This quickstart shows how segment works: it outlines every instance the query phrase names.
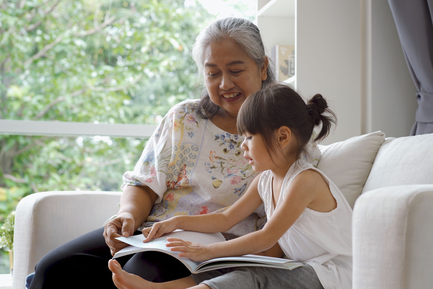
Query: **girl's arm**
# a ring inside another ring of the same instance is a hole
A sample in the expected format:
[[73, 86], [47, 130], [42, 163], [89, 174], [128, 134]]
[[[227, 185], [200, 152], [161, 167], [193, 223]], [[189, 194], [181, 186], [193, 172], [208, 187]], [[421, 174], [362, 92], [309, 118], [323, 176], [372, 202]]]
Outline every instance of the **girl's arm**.
[[[195, 261], [201, 261], [214, 258], [228, 256], [236, 256], [255, 253], [265, 251], [274, 246], [282, 236], [293, 224], [296, 221], [307, 206], [317, 200], [323, 194], [328, 192], [323, 192], [323, 182], [325, 182], [320, 174], [308, 170], [299, 174], [293, 181], [287, 193], [283, 202], [280, 202], [273, 215], [268, 221], [262, 230], [256, 231], [232, 240], [208, 245], [202, 245], [184, 241], [177, 239], [171, 239], [172, 242], [167, 245], [174, 251], [180, 251], [179, 256], [189, 258]], [[326, 186], [327, 190], [330, 194], [329, 187]]]
[[212, 213], [204, 215], [194, 216], [177, 216], [161, 222], [155, 223], [152, 227], [143, 229], [143, 233], [145, 237], [145, 242], [171, 232], [177, 229], [181, 229], [191, 231], [204, 232], [208, 233], [223, 232], [227, 231], [252, 213], [262, 204], [262, 200], [258, 194], [257, 187], [259, 176], [256, 176], [248, 188], [246, 193], [237, 201], [225, 211], [220, 213]]
[[261, 252], [254, 253], [254, 255], [258, 255], [271, 257], [282, 258], [284, 257], [284, 253], [279, 245], [278, 241], [274, 246], [268, 249]]

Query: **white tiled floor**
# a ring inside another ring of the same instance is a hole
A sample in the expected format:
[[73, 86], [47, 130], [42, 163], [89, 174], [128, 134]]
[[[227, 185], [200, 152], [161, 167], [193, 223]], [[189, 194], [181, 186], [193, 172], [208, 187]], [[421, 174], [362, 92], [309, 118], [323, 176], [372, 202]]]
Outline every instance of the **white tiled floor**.
[[12, 289], [12, 278], [10, 274], [0, 274], [0, 289]]

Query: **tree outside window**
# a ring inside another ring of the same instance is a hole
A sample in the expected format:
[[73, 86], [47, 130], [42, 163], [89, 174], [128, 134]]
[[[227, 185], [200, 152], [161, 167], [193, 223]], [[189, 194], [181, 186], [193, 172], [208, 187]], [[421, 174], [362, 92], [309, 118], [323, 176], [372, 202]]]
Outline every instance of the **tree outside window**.
[[[156, 0], [136, 1], [114, 0], [5, 0], [0, 3], [0, 119], [15, 120], [60, 121], [94, 123], [157, 124], [169, 109], [176, 103], [189, 98], [198, 98], [201, 90], [195, 65], [191, 57], [191, 47], [199, 31], [218, 17], [204, 8], [198, 0]], [[0, 135], [0, 226], [22, 197], [35, 192], [54, 190], [119, 190], [123, 172], [132, 168], [145, 144], [146, 139], [98, 137], [60, 137], [9, 135]], [[229, 4], [236, 10], [246, 10], [248, 0]], [[0, 273], [8, 272], [2, 261], [0, 265]]]

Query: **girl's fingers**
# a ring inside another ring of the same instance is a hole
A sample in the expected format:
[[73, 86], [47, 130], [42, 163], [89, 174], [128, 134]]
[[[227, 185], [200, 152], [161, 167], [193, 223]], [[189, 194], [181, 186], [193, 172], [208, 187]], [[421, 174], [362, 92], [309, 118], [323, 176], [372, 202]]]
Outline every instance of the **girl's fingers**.
[[151, 228], [145, 228], [142, 230], [142, 234], [146, 237], [148, 237], [148, 236], [150, 232]]
[[167, 246], [170, 246], [174, 244], [174, 245], [177, 244], [185, 244], [189, 245], [193, 243], [192, 242], [183, 240], [182, 239], [174, 238], [167, 238]]
[[[147, 242], [155, 238], [161, 237], [160, 236], [161, 234], [158, 235], [158, 232], [160, 228], [160, 225], [157, 223], [152, 226], [153, 227], [143, 229], [143, 231], [142, 231], [146, 238], [143, 241], [143, 242]], [[144, 234], [147, 233], [147, 236]]]
[[184, 252], [188, 251], [188, 248], [184, 246], [178, 246], [176, 247], [171, 247], [170, 250], [173, 251], [180, 252]]

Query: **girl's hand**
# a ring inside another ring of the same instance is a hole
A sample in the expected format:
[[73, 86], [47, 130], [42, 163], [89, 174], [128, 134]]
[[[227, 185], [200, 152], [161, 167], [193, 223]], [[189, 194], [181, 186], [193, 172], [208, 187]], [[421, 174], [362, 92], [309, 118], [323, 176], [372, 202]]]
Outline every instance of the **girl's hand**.
[[178, 251], [180, 257], [185, 257], [191, 259], [192, 261], [199, 262], [207, 260], [214, 258], [213, 257], [210, 251], [210, 247], [209, 246], [182, 240], [175, 238], [168, 238], [167, 241], [168, 242], [166, 246], [171, 248], [171, 251]]
[[146, 237], [143, 242], [149, 242], [150, 240], [158, 238], [165, 234], [170, 233], [177, 229], [176, 224], [175, 218], [172, 218], [167, 220], [158, 222], [152, 225], [154, 226], [147, 228], [146, 228], [142, 230], [143, 235]]

